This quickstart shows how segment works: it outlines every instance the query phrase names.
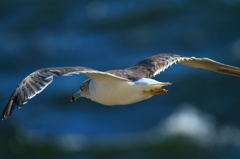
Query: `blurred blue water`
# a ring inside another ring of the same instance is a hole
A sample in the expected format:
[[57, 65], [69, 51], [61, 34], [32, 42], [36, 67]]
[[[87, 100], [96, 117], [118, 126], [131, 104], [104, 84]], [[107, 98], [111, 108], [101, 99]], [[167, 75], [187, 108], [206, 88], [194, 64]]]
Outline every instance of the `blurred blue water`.
[[[10, 1], [0, 1], [2, 10], [0, 14], [0, 41], [1, 85], [0, 104], [3, 109], [12, 92], [19, 82], [29, 74], [37, 69], [45, 67], [76, 66], [84, 66], [99, 70], [120, 69], [128, 67], [142, 59], [156, 54], [169, 52], [187, 56], [208, 57], [218, 61], [232, 65], [240, 66], [240, 47], [235, 43], [240, 39], [239, 2], [214, 0], [191, 1], [187, 0], [155, 1], [151, 0], [125, 1], [44, 1], [36, 0], [31, 2]], [[4, 124], [11, 124], [20, 129], [33, 130], [47, 136], [60, 136], [66, 134], [83, 134], [90, 138], [94, 136], [124, 134], [146, 131], [154, 127], [171, 114], [181, 103], [192, 103], [203, 112], [207, 112], [216, 117], [217, 122], [224, 124], [240, 125], [238, 112], [240, 107], [239, 92], [240, 87], [238, 78], [208, 72], [176, 65], [157, 76], [157, 80], [173, 82], [175, 84], [167, 88], [170, 90], [168, 94], [154, 97], [148, 100], [125, 106], [108, 107], [85, 99], [79, 99], [73, 103], [68, 102], [69, 97], [78, 90], [79, 84], [88, 78], [82, 75], [69, 77], [61, 77], [55, 78], [53, 83], [44, 91], [26, 104], [21, 110], [15, 110], [11, 117], [6, 120]]]

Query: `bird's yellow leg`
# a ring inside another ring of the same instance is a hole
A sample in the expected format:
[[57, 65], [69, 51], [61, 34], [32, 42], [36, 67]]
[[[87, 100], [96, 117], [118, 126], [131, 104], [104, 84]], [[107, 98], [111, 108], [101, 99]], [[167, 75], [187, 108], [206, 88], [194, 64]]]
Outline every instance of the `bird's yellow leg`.
[[164, 89], [160, 87], [161, 88], [150, 89], [149, 91], [143, 90], [143, 94], [144, 93], [152, 95], [156, 95], [165, 94], [169, 91], [166, 89]]

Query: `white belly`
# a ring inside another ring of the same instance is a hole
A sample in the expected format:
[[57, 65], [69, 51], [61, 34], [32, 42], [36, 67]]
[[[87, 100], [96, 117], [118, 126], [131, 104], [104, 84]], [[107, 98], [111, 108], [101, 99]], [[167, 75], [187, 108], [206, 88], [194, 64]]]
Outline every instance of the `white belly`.
[[152, 95], [147, 94], [143, 93], [143, 90], [148, 90], [152, 88], [152, 86], [150, 85], [135, 85], [134, 82], [118, 81], [114, 82], [110, 82], [98, 84], [96, 84], [92, 79], [89, 86], [90, 95], [92, 100], [105, 105], [124, 105], [133, 103], [150, 98]]

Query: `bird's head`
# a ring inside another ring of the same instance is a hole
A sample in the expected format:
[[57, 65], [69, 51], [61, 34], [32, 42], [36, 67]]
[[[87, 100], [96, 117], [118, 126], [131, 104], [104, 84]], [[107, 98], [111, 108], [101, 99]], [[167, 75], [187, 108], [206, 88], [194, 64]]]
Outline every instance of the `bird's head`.
[[84, 97], [89, 98], [89, 86], [90, 80], [88, 80], [84, 82], [80, 85], [80, 87], [79, 91], [75, 92], [77, 93], [74, 93], [70, 99], [71, 102], [81, 97]]

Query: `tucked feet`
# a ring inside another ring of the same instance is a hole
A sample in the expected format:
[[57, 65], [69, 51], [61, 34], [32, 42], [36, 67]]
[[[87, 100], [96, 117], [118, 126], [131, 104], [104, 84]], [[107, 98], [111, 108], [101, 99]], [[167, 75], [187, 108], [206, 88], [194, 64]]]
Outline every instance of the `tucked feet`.
[[144, 90], [143, 93], [149, 94], [152, 95], [156, 95], [165, 94], [169, 91], [166, 89], [164, 89], [160, 87], [160, 88], [151, 89], [148, 91]]

